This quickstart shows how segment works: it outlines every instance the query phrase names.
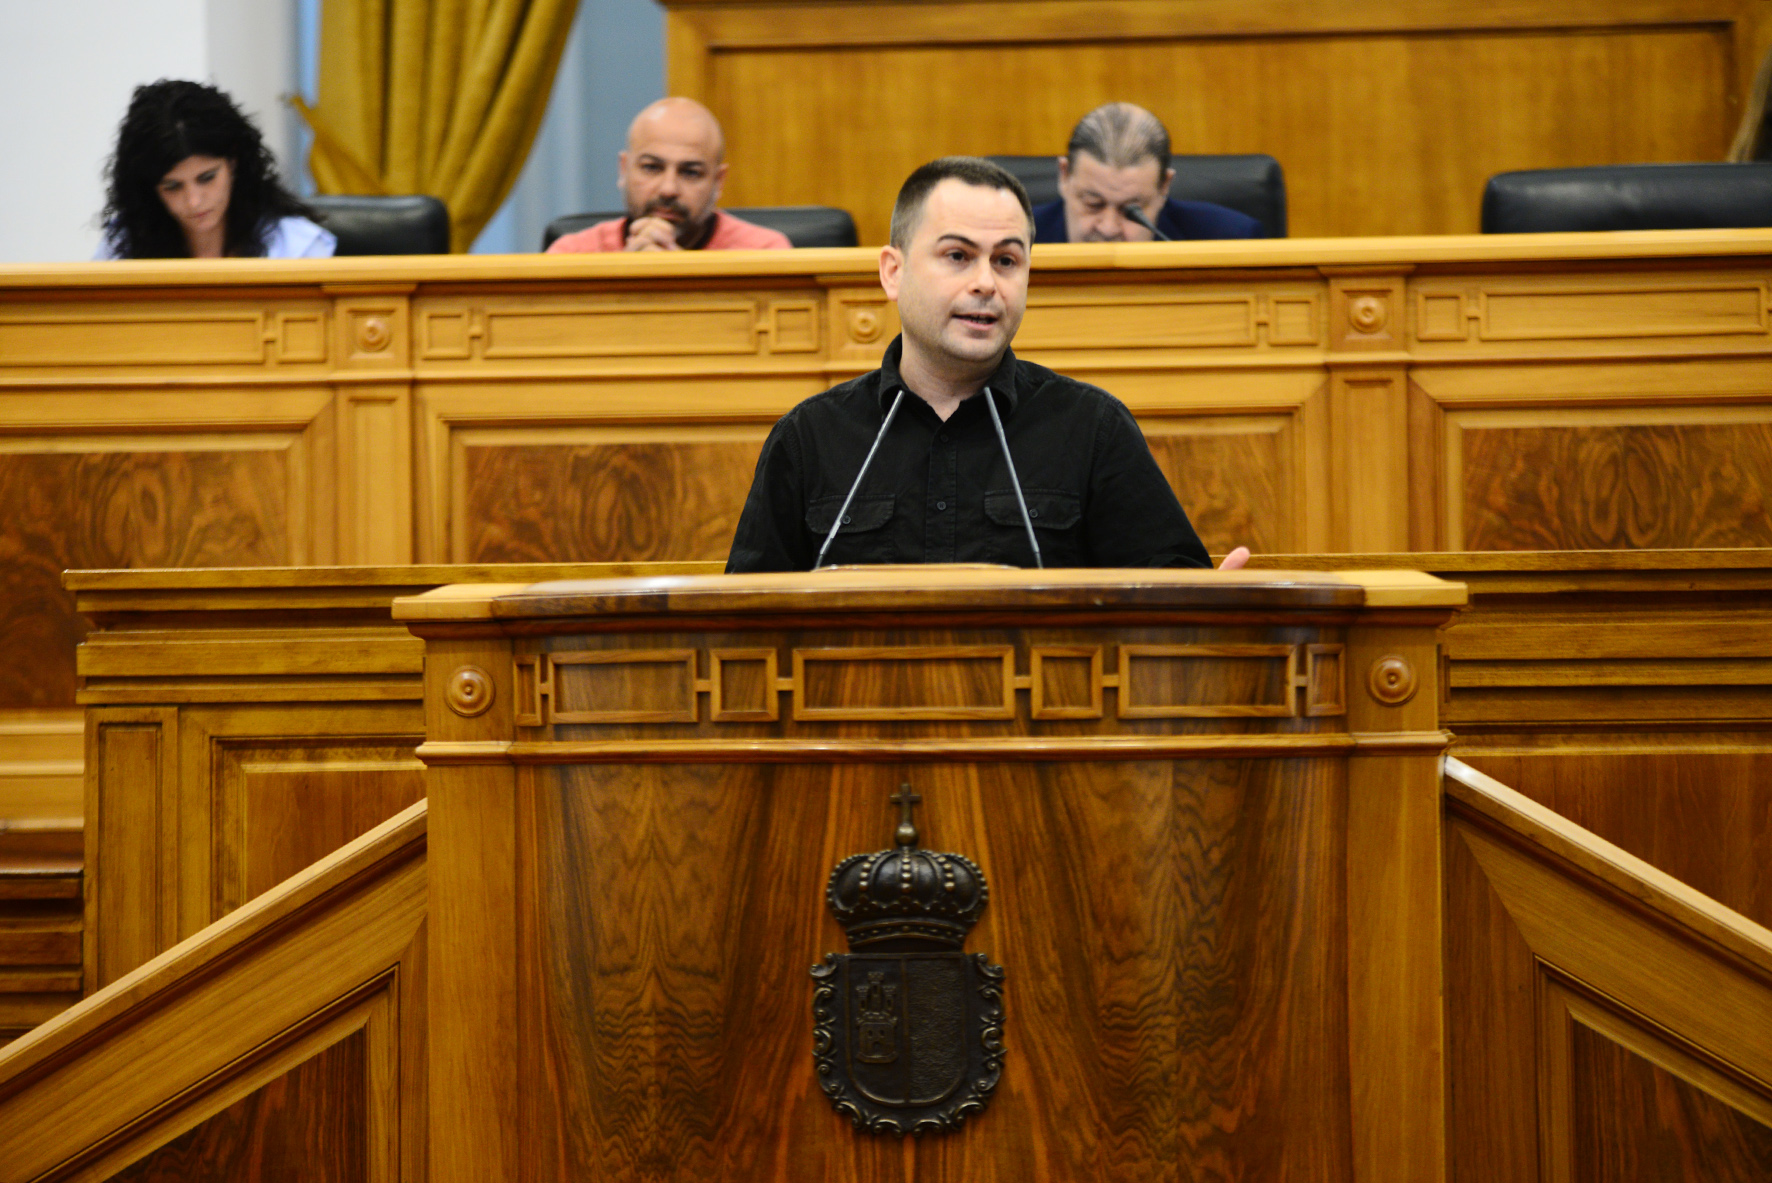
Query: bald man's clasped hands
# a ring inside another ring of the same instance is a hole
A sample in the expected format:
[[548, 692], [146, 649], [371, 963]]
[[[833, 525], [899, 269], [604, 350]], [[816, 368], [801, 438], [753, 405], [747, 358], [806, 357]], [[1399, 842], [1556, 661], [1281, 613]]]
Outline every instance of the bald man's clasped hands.
[[723, 131], [708, 108], [692, 99], [673, 97], [657, 101], [642, 110], [630, 125], [626, 150], [618, 154], [618, 181], [628, 216], [604, 222], [553, 242], [548, 253], [628, 252], [741, 249], [788, 249], [792, 244], [780, 232], [746, 222], [716, 207], [727, 172]]

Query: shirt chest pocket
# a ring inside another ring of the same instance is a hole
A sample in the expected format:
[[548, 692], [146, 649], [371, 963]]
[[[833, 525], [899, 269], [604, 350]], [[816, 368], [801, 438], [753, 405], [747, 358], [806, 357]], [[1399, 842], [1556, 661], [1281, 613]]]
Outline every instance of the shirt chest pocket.
[[[1081, 526], [1083, 506], [1079, 495], [1065, 491], [1028, 488], [1023, 490], [1028, 512], [1028, 523], [1034, 527], [1045, 567], [1084, 566], [1085, 558]], [[990, 526], [993, 561], [1032, 567], [1033, 561], [1020, 508], [1013, 490], [986, 492], [984, 501], [985, 517]]]
[[[896, 497], [892, 495], [855, 497], [844, 514], [842, 524], [825, 557], [825, 564], [848, 563], [881, 563], [897, 561], [889, 526], [895, 514]], [[843, 497], [835, 496], [810, 501], [805, 512], [805, 525], [814, 538], [814, 553], [822, 546], [843, 504]]]

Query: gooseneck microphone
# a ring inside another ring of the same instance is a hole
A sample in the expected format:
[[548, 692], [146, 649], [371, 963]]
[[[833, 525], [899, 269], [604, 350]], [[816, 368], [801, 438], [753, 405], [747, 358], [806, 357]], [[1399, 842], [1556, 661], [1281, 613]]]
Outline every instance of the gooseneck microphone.
[[987, 404], [992, 422], [1006, 462], [1014, 491], [1033, 554], [1036, 568], [1043, 569], [1043, 560], [1020, 482], [1017, 475], [1001, 419], [995, 404], [992, 392], [987, 385], [982, 392]]
[[1121, 207], [1119, 212], [1125, 217], [1139, 225], [1151, 233], [1156, 241], [1172, 241], [1169, 236], [1160, 231], [1137, 204], [1129, 202], [1125, 206]]
[[819, 570], [827, 552], [845, 519], [846, 515], [884, 436], [888, 430], [905, 395], [905, 389], [901, 385], [865, 457], [863, 462], [838, 511], [819, 551], [812, 570]]

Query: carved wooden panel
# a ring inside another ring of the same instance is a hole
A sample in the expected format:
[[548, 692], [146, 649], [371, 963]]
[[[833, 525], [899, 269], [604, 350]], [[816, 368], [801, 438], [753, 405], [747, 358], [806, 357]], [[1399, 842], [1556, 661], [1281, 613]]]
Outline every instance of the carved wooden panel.
[[1772, 1178], [1772, 1129], [1584, 1025], [1573, 1024], [1572, 1072], [1573, 1176], [1576, 1183], [1652, 1183], [1672, 1179], [1750, 1180]]
[[422, 765], [413, 757], [410, 739], [316, 739], [255, 739], [218, 741], [215, 750], [212, 823], [215, 828], [215, 917], [225, 914], [354, 839], [425, 796]]
[[806, 1178], [896, 1178], [911, 1142], [856, 1135], [821, 1095], [809, 1055], [811, 982], [805, 967], [845, 944], [823, 901], [825, 878], [839, 857], [889, 845], [894, 816], [885, 799], [904, 780], [921, 793], [923, 845], [979, 858], [990, 881], [991, 903], [967, 944], [1008, 968], [1009, 1059], [990, 1111], [950, 1136], [915, 1143], [918, 1173], [933, 1178], [1173, 1178], [1205, 1163], [1226, 1177], [1350, 1179], [1344, 927], [1341, 784], [1325, 764], [1257, 761], [941, 766], [605, 766], [540, 770], [519, 843], [536, 852], [536, 883], [522, 904], [538, 935], [524, 976], [544, 999], [535, 1038], [521, 1041], [526, 1107], [520, 1139], [565, 1174], [672, 1180], [762, 1177], [787, 1160]]
[[1719, 410], [1680, 420], [1646, 411], [1544, 413], [1460, 412], [1447, 414], [1451, 544], [1460, 550], [1530, 550], [1772, 546], [1772, 425], [1763, 413], [1735, 414]]
[[679, 435], [641, 431], [570, 429], [497, 432], [489, 429], [457, 431], [452, 562], [511, 562], [675, 560], [723, 560], [728, 553], [767, 426], [713, 431], [686, 429]]
[[1500, 342], [1596, 341], [1631, 338], [1646, 340], [1741, 336], [1763, 338], [1772, 324], [1772, 300], [1765, 280], [1749, 273], [1698, 281], [1678, 279], [1624, 279], [1603, 284], [1551, 278], [1527, 283], [1498, 279], [1461, 287], [1437, 280], [1423, 284], [1416, 294], [1417, 341]]
[[288, 437], [266, 436], [243, 447], [214, 447], [214, 441], [169, 444], [135, 437], [78, 440], [13, 438], [0, 443], [0, 504], [7, 507], [0, 530], [0, 645], [9, 658], [0, 665], [0, 708], [74, 705], [73, 651], [86, 632], [60, 582], [64, 568], [248, 566], [307, 561], [305, 506], [292, 502], [292, 482], [303, 477], [303, 448]]
[[45, 310], [0, 314], [0, 367], [223, 365], [259, 366], [269, 362], [297, 363], [325, 361], [327, 353], [325, 312], [318, 306], [284, 312], [217, 302], [204, 308], [194, 302], [173, 308], [139, 305], [65, 312]]
[[1209, 552], [1220, 555], [1241, 544], [1258, 553], [1287, 553], [1304, 541], [1305, 531], [1299, 510], [1301, 465], [1299, 428], [1293, 415], [1198, 417], [1144, 417], [1140, 424], [1156, 460]]
[[710, 293], [695, 294], [656, 293], [648, 297], [620, 296], [592, 303], [541, 299], [463, 306], [447, 300], [426, 302], [419, 312], [418, 358], [431, 363], [475, 360], [528, 362], [562, 359], [803, 354], [822, 349], [823, 299], [811, 296], [755, 296]]
[[274, 1183], [298, 1179], [320, 1183], [358, 1183], [371, 1178], [368, 1150], [366, 1088], [366, 1035], [361, 1029], [324, 1049], [110, 1177], [114, 1183]]
[[[944, 721], [1080, 720], [1330, 716], [1346, 714], [1347, 694], [1343, 643], [1118, 644], [1110, 657], [1101, 645], [1030, 643], [1023, 654], [1016, 643], [918, 644], [908, 639], [894, 646], [795, 646], [783, 652], [769, 648], [627, 648], [562, 649], [514, 657], [515, 726], [606, 725], [773, 722], [782, 716], [781, 696], [789, 696], [788, 716], [797, 723]], [[1109, 689], [1116, 695], [1111, 713], [1103, 706]], [[703, 694], [712, 699], [705, 717], [699, 704]]]

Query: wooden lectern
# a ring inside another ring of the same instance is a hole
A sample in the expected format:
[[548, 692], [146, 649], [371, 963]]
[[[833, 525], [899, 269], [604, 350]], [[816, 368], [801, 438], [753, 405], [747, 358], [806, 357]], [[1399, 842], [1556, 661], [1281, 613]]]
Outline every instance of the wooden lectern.
[[[451, 587], [395, 602], [394, 614], [424, 639], [429, 811], [430, 1176], [434, 1180], [793, 1180], [1443, 1179], [1445, 1170], [1440, 908], [1440, 672], [1435, 631], [1465, 599], [1464, 586], [1415, 573], [1052, 571], [932, 567]], [[814, 1064], [813, 965], [846, 945], [825, 897], [832, 868], [849, 855], [892, 848], [901, 786], [910, 785], [923, 849], [966, 855], [988, 879], [989, 899], [964, 946], [1004, 968], [1005, 1060], [990, 1103], [952, 1132], [903, 1138], [855, 1130], [826, 1097]]]

